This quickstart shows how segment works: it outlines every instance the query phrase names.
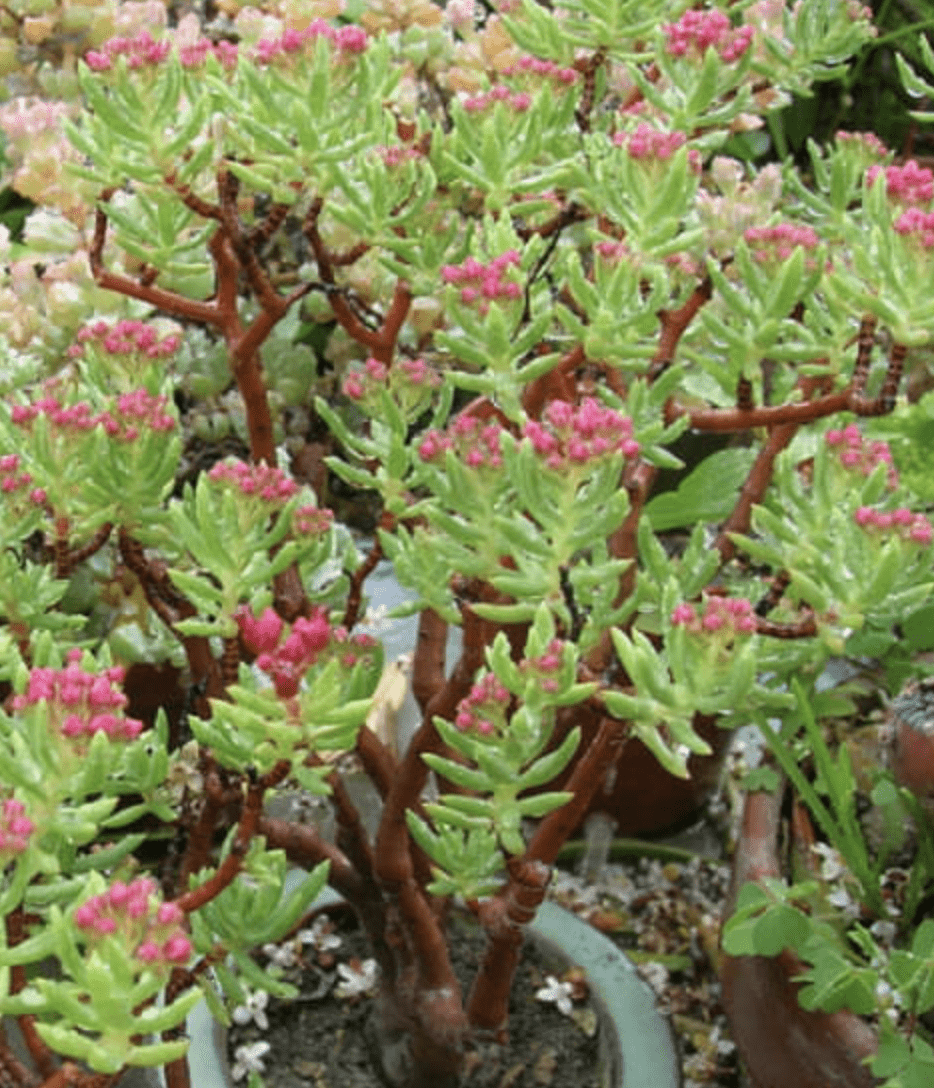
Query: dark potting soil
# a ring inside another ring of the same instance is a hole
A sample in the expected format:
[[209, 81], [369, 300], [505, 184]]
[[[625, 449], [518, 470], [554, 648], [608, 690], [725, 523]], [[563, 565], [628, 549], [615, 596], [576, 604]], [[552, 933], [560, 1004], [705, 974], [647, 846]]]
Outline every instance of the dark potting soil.
[[[300, 978], [287, 974], [300, 990], [297, 1000], [269, 999], [266, 1009], [269, 1025], [262, 1031], [253, 1023], [233, 1027], [228, 1035], [228, 1059], [233, 1067], [237, 1047], [263, 1040], [271, 1045], [263, 1059], [265, 1088], [386, 1088], [375, 1069], [364, 1029], [373, 1004], [369, 998], [341, 999], [333, 995], [339, 980], [336, 964], [365, 960], [369, 954], [367, 944], [356, 928], [348, 929], [349, 912], [341, 911], [332, 919], [342, 944], [331, 954], [335, 962], [322, 969], [311, 946], [305, 948]], [[546, 975], [561, 976], [568, 966], [554, 962], [530, 940], [526, 941], [510, 999], [509, 1044], [469, 1071], [463, 1082], [464, 1088], [598, 1088], [599, 1029], [596, 1013], [586, 1000], [575, 1002], [571, 1015], [563, 1015], [555, 1005], [541, 1002], [534, 994], [546, 984]], [[485, 944], [482, 934], [462, 921], [452, 927], [451, 949], [455, 971], [466, 994]]]

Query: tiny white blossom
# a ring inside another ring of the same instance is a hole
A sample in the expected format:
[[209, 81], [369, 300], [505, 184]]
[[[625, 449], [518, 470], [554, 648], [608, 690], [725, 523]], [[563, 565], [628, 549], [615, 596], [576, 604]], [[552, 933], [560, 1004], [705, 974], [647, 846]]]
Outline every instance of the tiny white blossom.
[[294, 940], [279, 944], [268, 943], [262, 946], [262, 950], [272, 964], [279, 967], [286, 968], [294, 966], [298, 961], [299, 951]]
[[651, 988], [657, 996], [661, 997], [665, 995], [669, 980], [669, 973], [667, 968], [662, 964], [654, 962], [646, 962], [638, 966], [638, 973]]
[[270, 1049], [270, 1044], [265, 1041], [259, 1041], [254, 1043], [238, 1046], [234, 1053], [234, 1064], [231, 1071], [231, 1075], [234, 1080], [241, 1080], [247, 1077], [251, 1072], [262, 1073], [265, 1068], [263, 1058]]
[[896, 934], [896, 926], [894, 922], [883, 920], [878, 920], [870, 926], [870, 931], [875, 938], [886, 945], [891, 946], [894, 942]]
[[268, 1019], [265, 1012], [268, 1001], [268, 994], [264, 991], [260, 990], [252, 993], [248, 992], [245, 1004], [237, 1006], [231, 1014], [234, 1022], [242, 1026], [254, 1021], [261, 1030], [266, 1030], [268, 1026]]
[[377, 962], [373, 959], [366, 959], [355, 968], [349, 964], [339, 964], [337, 969], [341, 979], [335, 990], [335, 994], [340, 998], [352, 998], [369, 994], [376, 987], [379, 971]]
[[311, 929], [304, 929], [297, 934], [302, 944], [310, 944], [319, 952], [333, 951], [342, 945], [341, 937], [330, 931], [330, 924], [325, 917], [320, 917], [315, 920]]
[[845, 887], [839, 886], [830, 889], [828, 893], [828, 902], [836, 908], [850, 915], [855, 917], [858, 912], [857, 906], [853, 898]]
[[568, 981], [560, 982], [552, 975], [546, 975], [546, 985], [538, 990], [535, 995], [536, 999], [542, 1002], [555, 1004], [560, 1012], [566, 1016], [570, 1015], [573, 1007], [572, 1001], [573, 985]]
[[826, 843], [814, 843], [810, 849], [821, 857], [820, 872], [823, 879], [830, 881], [836, 880], [843, 876], [846, 870], [840, 854], [836, 849]]

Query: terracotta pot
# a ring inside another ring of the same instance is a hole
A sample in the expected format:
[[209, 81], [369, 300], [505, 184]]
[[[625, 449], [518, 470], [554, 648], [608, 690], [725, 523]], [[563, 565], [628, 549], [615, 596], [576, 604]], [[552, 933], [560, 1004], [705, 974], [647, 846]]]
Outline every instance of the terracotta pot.
[[[644, 838], [663, 835], [683, 828], [699, 817], [702, 807], [716, 789], [732, 736], [732, 731], [718, 727], [714, 718], [696, 715], [695, 730], [713, 749], [708, 756], [691, 756], [687, 764], [691, 776], [685, 780], [666, 771], [648, 748], [637, 737], [627, 741], [615, 768], [609, 768], [591, 803], [587, 814], [602, 813], [615, 820], [615, 836]], [[574, 761], [558, 779], [544, 787], [550, 790], [562, 788], [574, 765]], [[582, 747], [598, 724], [581, 721], [584, 736]], [[558, 727], [554, 744], [558, 744], [567, 731]]]
[[[679, 1088], [681, 1082], [680, 1061], [669, 1022], [657, 1011], [653, 992], [639, 976], [630, 960], [604, 935], [573, 914], [547, 901], [527, 928], [531, 937], [559, 962], [584, 967], [592, 1000], [600, 1016], [602, 1045], [601, 1072], [603, 1088]], [[199, 1088], [236, 1088], [228, 1069], [225, 1031], [212, 1018], [202, 1002], [189, 1017], [191, 1083]], [[340, 901], [330, 890], [322, 899], [322, 904]]]
[[[879, 1083], [861, 1061], [877, 1050], [877, 1036], [864, 1020], [845, 1009], [831, 1014], [802, 1009], [797, 999], [799, 985], [791, 980], [806, 968], [798, 956], [787, 949], [777, 957], [721, 955], [720, 972], [724, 1005], [736, 1045], [755, 1088], [871, 1088]], [[782, 793], [754, 792], [746, 796], [740, 837], [736, 848], [731, 889], [723, 919], [732, 915], [739, 890], [746, 882], [783, 876], [778, 854], [781, 823]]]
[[892, 769], [898, 783], [912, 791], [932, 817], [934, 817], [934, 677], [909, 683], [891, 704], [891, 716], [893, 728]]

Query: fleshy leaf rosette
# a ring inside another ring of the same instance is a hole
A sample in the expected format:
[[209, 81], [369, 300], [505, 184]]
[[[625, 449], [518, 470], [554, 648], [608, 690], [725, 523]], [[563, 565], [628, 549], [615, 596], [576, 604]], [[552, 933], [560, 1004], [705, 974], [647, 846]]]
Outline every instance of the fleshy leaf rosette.
[[425, 753], [423, 759], [442, 781], [457, 786], [457, 792], [443, 792], [437, 801], [424, 806], [428, 821], [410, 811], [405, 815], [413, 837], [434, 863], [431, 890], [436, 894], [457, 894], [469, 899], [487, 895], [497, 887], [508, 855], [521, 855], [525, 848], [522, 820], [541, 817], [565, 804], [573, 796], [567, 792], [541, 790], [566, 767], [580, 743], [581, 729], [573, 727], [555, 747], [548, 748], [554, 732], [556, 708], [577, 705], [595, 693], [596, 685], [576, 682], [577, 652], [573, 644], [558, 637], [550, 610], [541, 604], [528, 633], [523, 660], [513, 663], [505, 635], [499, 634], [487, 653], [487, 665], [457, 708], [453, 723], [437, 717], [433, 723], [451, 755]]
[[[14, 758], [10, 779], [39, 793], [49, 809], [66, 799], [79, 800], [89, 795], [103, 793], [107, 777], [118, 774], [124, 750], [142, 735], [143, 722], [125, 715], [127, 698], [121, 689], [124, 673], [122, 666], [99, 667], [78, 648], [67, 652], [64, 666], [36, 665], [31, 669], [21, 666], [14, 684], [15, 692], [10, 701], [9, 725], [4, 738]], [[50, 657], [48, 637], [34, 646], [36, 657]]]
[[886, 443], [866, 441], [857, 425], [828, 429], [806, 473], [787, 456], [780, 459], [773, 486], [751, 516], [754, 535], [736, 535], [737, 546], [753, 558], [787, 574], [787, 582], [772, 618], [780, 622], [800, 617], [801, 608], [812, 616], [825, 653], [864, 652], [876, 654], [893, 642], [892, 625], [922, 605], [932, 590], [931, 561], [932, 526], [927, 516], [906, 506]]
[[175, 903], [161, 901], [154, 881], [142, 876], [128, 883], [116, 879], [108, 885], [100, 874], [90, 874], [84, 889], [92, 894], [67, 910], [52, 906], [48, 926], [37, 936], [0, 951], [0, 962], [10, 965], [31, 963], [52, 954], [61, 964], [62, 978], [38, 977], [18, 993], [0, 998], [0, 1008], [5, 1014], [37, 1016], [36, 1029], [42, 1039], [57, 1052], [87, 1063], [96, 1072], [114, 1073], [126, 1066], [157, 1066], [182, 1056], [187, 1051], [188, 1039], [160, 1042], [139, 1041], [179, 1026], [202, 996], [198, 987], [191, 987], [168, 1004], [155, 1004], [173, 969], [188, 963], [194, 949], [184, 926], [184, 914]]
[[322, 762], [355, 746], [357, 732], [366, 718], [382, 669], [382, 648], [370, 635], [349, 635], [341, 626], [333, 626], [323, 609], [297, 619], [287, 628], [270, 607], [257, 618], [247, 606], [234, 614], [245, 646], [255, 657], [252, 668], [241, 664], [239, 681], [227, 689], [231, 701], [212, 700], [213, 717], [207, 722], [191, 719], [195, 735], [202, 744], [209, 745], [221, 763], [241, 770], [252, 766], [266, 773], [281, 760], [292, 762], [292, 771], [305, 787], [315, 793], [328, 793], [324, 779], [331, 769]]
[[55, 383], [30, 398], [11, 403], [0, 419], [0, 436], [4, 445], [19, 452], [3, 455], [8, 464], [15, 458], [17, 464], [6, 472], [15, 511], [21, 511], [25, 477], [31, 481], [25, 495], [32, 504], [41, 507], [50, 538], [58, 542], [85, 541], [110, 521], [132, 530], [152, 516], [170, 490], [177, 470], [181, 449], [176, 413], [168, 394], [137, 386], [113, 397], [105, 382], [99, 387], [89, 383], [80, 399]]

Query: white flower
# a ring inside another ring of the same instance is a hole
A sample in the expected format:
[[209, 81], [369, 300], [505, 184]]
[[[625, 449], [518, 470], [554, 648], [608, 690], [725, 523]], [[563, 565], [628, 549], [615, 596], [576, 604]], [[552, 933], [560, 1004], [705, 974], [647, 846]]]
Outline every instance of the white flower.
[[339, 964], [337, 969], [341, 979], [335, 990], [335, 994], [340, 998], [352, 998], [368, 994], [375, 988], [379, 972], [378, 965], [374, 959], [367, 959], [355, 967], [350, 964]]
[[569, 982], [559, 982], [553, 975], [546, 975], [546, 985], [538, 990], [535, 995], [536, 999], [542, 1002], [555, 1004], [560, 1012], [565, 1016], [570, 1015], [573, 1007], [572, 1001], [573, 985]]
[[330, 923], [326, 917], [322, 916], [315, 920], [311, 929], [301, 930], [297, 935], [302, 944], [310, 944], [319, 952], [333, 951], [342, 945], [341, 938], [331, 931]]
[[235, 1081], [243, 1079], [253, 1072], [262, 1073], [265, 1068], [262, 1058], [270, 1051], [270, 1044], [265, 1041], [259, 1041], [254, 1043], [238, 1046], [234, 1053], [234, 1064], [231, 1071], [231, 1076]]
[[823, 843], [814, 843], [810, 849], [821, 858], [820, 871], [821, 876], [824, 880], [831, 881], [840, 879], [845, 873], [846, 869], [840, 854], [835, 848]]
[[247, 996], [245, 1004], [238, 1006], [233, 1010], [232, 1015], [234, 1022], [242, 1026], [254, 1021], [261, 1030], [266, 1030], [269, 1026], [265, 1010], [268, 1003], [268, 994], [264, 991], [260, 990], [252, 993], [247, 992]]
[[269, 943], [262, 946], [262, 951], [269, 959], [271, 963], [279, 967], [286, 968], [292, 967], [297, 963], [299, 949], [293, 940], [280, 945]]
[[669, 983], [669, 971], [663, 964], [652, 962], [647, 962], [638, 965], [638, 974], [651, 988], [657, 997], [664, 997]]

